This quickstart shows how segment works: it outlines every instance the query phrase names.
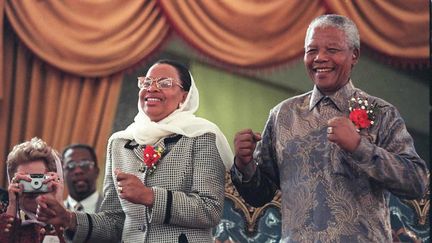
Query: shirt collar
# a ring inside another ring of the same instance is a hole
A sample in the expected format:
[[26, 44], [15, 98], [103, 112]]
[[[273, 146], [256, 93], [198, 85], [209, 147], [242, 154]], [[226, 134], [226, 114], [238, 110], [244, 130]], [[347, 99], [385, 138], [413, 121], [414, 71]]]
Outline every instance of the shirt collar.
[[[81, 203], [81, 204], [84, 208], [86, 212], [95, 208], [98, 200], [99, 195], [98, 191], [95, 191], [95, 192], [86, 198], [79, 202]], [[67, 201], [71, 208], [74, 208], [75, 206], [78, 202], [69, 195], [68, 194]]]
[[314, 87], [312, 91], [311, 97], [309, 105], [309, 110], [311, 111], [323, 98], [328, 97], [335, 105], [340, 111], [348, 111], [349, 101], [355, 92], [355, 88], [352, 82], [352, 80], [349, 81], [349, 82], [333, 94], [328, 96], [326, 96], [322, 93], [321, 92], [316, 85]]

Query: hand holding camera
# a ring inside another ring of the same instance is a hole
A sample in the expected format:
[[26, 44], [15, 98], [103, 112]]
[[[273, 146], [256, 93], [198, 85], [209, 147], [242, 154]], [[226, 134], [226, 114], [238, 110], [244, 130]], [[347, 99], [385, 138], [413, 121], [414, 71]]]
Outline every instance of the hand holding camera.
[[[17, 172], [11, 180], [9, 184], [8, 190], [9, 194], [9, 205], [7, 209], [7, 214], [14, 216], [19, 208], [18, 207], [18, 198], [23, 199], [33, 197], [31, 193], [27, 193], [30, 191], [37, 192], [47, 191], [48, 187], [49, 188], [47, 184], [43, 182], [44, 178], [43, 177], [41, 182], [38, 178], [36, 184], [29, 174], [21, 172]], [[25, 192], [23, 191], [25, 187]], [[22, 203], [20, 199], [20, 204]], [[42, 184], [42, 187], [39, 185]], [[41, 176], [36, 176], [39, 177]]]
[[47, 174], [28, 174], [16, 173], [14, 177], [12, 178], [11, 182], [11, 186], [15, 187], [18, 189], [22, 188], [22, 193], [44, 193], [53, 191], [53, 189], [49, 182], [53, 181], [54, 182], [60, 182], [60, 178], [58, 177], [56, 173], [50, 172]]
[[58, 201], [62, 202], [63, 198], [63, 183], [62, 179], [58, 176], [56, 172], [48, 172], [45, 174], [37, 174], [39, 173], [29, 174], [21, 172], [17, 172], [11, 180], [8, 188], [9, 196], [9, 205], [6, 212], [10, 215], [15, 215], [17, 208], [17, 203], [18, 198], [34, 200], [37, 196], [42, 194], [47, 196], [54, 197]]
[[24, 185], [23, 186], [23, 192], [26, 193], [43, 193], [52, 191], [48, 189], [48, 185], [45, 181], [50, 178], [48, 175], [42, 174], [29, 174], [28, 177], [32, 180], [30, 181], [24, 180], [20, 180], [20, 184]]

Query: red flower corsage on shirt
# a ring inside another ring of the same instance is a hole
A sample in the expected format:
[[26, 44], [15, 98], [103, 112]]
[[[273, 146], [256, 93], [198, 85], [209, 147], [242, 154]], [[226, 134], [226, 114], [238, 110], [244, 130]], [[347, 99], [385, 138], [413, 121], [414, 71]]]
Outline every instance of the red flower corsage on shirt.
[[145, 170], [140, 172], [144, 172], [146, 169], [151, 175], [156, 169], [156, 165], [163, 153], [163, 148], [159, 147], [158, 146], [154, 147], [150, 145], [147, 145], [143, 151], [144, 160], [144, 164]]
[[354, 98], [354, 97], [350, 99], [349, 104], [349, 111], [350, 109], [349, 119], [353, 122], [356, 127], [357, 131], [359, 131], [364, 128], [368, 128], [374, 124], [376, 109], [376, 105], [374, 104], [370, 104], [367, 99], [364, 99], [360, 97]]

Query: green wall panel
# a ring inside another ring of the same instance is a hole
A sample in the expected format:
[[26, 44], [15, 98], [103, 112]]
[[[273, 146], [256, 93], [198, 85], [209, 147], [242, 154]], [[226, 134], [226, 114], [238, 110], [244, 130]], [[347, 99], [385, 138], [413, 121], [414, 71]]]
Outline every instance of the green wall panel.
[[198, 89], [200, 94], [200, 106], [196, 115], [207, 119], [217, 124], [226, 136], [232, 148], [235, 133], [244, 128], [251, 128], [255, 131], [262, 132], [264, 126], [268, 116], [270, 109], [283, 100], [296, 94], [291, 91], [279, 88], [275, 86], [257, 82], [251, 79], [220, 71], [198, 63], [192, 63], [191, 68]]

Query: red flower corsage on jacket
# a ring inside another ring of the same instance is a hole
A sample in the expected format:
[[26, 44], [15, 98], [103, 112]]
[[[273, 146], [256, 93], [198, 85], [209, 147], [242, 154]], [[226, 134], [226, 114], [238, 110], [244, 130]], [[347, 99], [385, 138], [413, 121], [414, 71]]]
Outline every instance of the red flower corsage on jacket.
[[370, 104], [367, 99], [359, 98], [361, 97], [355, 98], [353, 96], [349, 102], [349, 111], [350, 109], [349, 119], [353, 122], [356, 127], [357, 131], [359, 131], [364, 128], [368, 128], [374, 124], [376, 109], [376, 108], [375, 104]]
[[154, 147], [150, 145], [147, 145], [143, 151], [144, 164], [145, 170], [140, 172], [144, 172], [146, 169], [151, 175], [156, 169], [156, 165], [161, 157], [163, 152], [163, 148], [159, 147], [158, 146]]

